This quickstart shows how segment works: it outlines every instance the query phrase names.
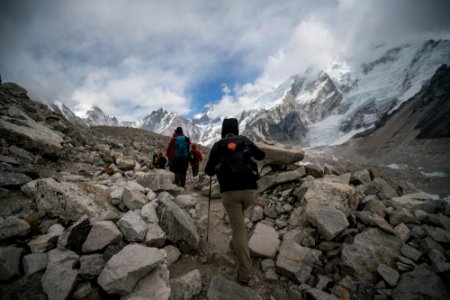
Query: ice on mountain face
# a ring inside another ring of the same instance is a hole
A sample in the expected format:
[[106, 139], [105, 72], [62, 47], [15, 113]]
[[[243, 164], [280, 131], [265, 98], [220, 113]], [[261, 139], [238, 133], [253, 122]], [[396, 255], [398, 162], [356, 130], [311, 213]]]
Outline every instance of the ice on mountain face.
[[435, 172], [423, 172], [422, 170], [421, 174], [427, 177], [447, 177], [448, 175], [444, 172], [437, 171]]

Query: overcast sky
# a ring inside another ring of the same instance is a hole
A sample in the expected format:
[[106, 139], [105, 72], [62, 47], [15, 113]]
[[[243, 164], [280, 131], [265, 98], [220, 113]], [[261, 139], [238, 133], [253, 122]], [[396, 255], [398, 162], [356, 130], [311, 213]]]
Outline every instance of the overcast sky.
[[109, 115], [117, 116], [121, 121], [141, 119], [160, 107], [189, 116], [201, 111], [206, 103], [214, 102], [219, 104], [224, 114], [243, 109], [250, 96], [263, 88], [273, 86], [310, 66], [319, 68], [325, 66], [337, 56], [344, 57], [355, 64], [370, 59], [371, 48], [381, 43], [394, 44], [431, 38], [450, 38], [450, 1], [446, 0], [310, 0], [275, 1], [271, 0], [221, 1], [199, 0], [158, 1], [82, 0], [71, 1], [47, 0], [12, 1], [0, 0], [0, 71], [4, 81], [13, 81], [27, 88], [33, 98], [45, 102], [63, 102], [80, 115], [95, 104]]

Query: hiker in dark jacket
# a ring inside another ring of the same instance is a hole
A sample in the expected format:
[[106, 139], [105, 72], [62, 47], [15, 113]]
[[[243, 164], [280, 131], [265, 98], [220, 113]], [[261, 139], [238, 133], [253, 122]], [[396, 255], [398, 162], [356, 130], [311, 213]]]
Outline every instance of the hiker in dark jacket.
[[173, 137], [169, 143], [166, 150], [166, 154], [171, 162], [171, 168], [175, 175], [175, 184], [181, 187], [185, 186], [186, 177], [186, 173], [189, 165], [189, 160], [190, 144], [190, 139], [184, 135], [181, 127], [177, 127]]
[[222, 139], [213, 145], [205, 170], [206, 174], [210, 176], [217, 175], [219, 181], [223, 205], [229, 217], [233, 233], [232, 239], [232, 243], [236, 256], [236, 265], [238, 276], [238, 281], [244, 284], [248, 284], [251, 276], [252, 265], [252, 261], [250, 257], [246, 227], [244, 221], [244, 211], [251, 206], [256, 198], [257, 180], [258, 179], [256, 162], [252, 159], [262, 160], [266, 154], [245, 136], [239, 136], [238, 119], [231, 118], [223, 120], [222, 127]]

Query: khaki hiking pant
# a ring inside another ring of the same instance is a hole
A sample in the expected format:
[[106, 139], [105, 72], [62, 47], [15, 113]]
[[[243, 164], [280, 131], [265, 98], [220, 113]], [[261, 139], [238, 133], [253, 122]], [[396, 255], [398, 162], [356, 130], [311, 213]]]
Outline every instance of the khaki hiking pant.
[[244, 222], [244, 211], [252, 205], [256, 197], [256, 190], [239, 190], [237, 191], [230, 191], [222, 193], [222, 202], [229, 217], [233, 235], [232, 238], [233, 245], [236, 256], [236, 266], [239, 279], [240, 278], [249, 278], [252, 270], [252, 262], [248, 245], [248, 240], [245, 223]]

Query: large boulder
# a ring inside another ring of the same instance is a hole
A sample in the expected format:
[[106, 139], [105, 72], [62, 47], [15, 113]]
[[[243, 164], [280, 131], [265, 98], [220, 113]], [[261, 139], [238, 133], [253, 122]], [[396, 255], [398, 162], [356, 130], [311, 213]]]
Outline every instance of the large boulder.
[[93, 254], [89, 255], [85, 255], [80, 257], [80, 267], [79, 274], [80, 278], [87, 280], [89, 280], [97, 278], [101, 273], [106, 264], [106, 262], [104, 259], [102, 254]]
[[264, 191], [281, 184], [288, 182], [296, 181], [305, 176], [306, 175], [304, 167], [301, 167], [297, 169], [296, 170], [284, 172], [274, 175], [268, 175], [260, 178], [257, 183], [258, 185], [258, 192], [264, 192]]
[[374, 180], [368, 183], [362, 185], [362, 189], [366, 195], [372, 194], [377, 195], [378, 199], [386, 200], [391, 199], [398, 196], [398, 195], [394, 188], [388, 183], [384, 180], [380, 178], [375, 178]]
[[35, 273], [46, 269], [48, 262], [48, 258], [47, 253], [30, 253], [32, 254], [25, 255], [22, 260], [22, 264], [24, 269], [25, 275], [28, 276]]
[[414, 271], [402, 274], [399, 282], [396, 288], [392, 292], [393, 299], [403, 300], [416, 299], [450, 299], [450, 292], [448, 288], [448, 282], [446, 285], [439, 276], [431, 270], [426, 264], [418, 266]]
[[207, 296], [209, 300], [223, 300], [227, 299], [246, 300], [262, 300], [262, 298], [257, 292], [250, 288], [242, 286], [237, 283], [233, 281], [228, 280], [220, 275], [216, 275], [211, 279], [208, 291]]
[[286, 240], [282, 242], [276, 263], [276, 268], [279, 273], [289, 278], [296, 280], [300, 283], [305, 283], [310, 277], [313, 268], [315, 264], [320, 264], [320, 260], [319, 258], [322, 253], [321, 251], [304, 247], [291, 240]]
[[202, 291], [202, 285], [201, 274], [199, 270], [195, 269], [179, 277], [170, 280], [171, 294], [171, 299], [187, 300], [191, 299]]
[[65, 221], [75, 221], [84, 215], [86, 215], [91, 218], [97, 217], [105, 219], [111, 219], [118, 218], [119, 214], [116, 208], [109, 204], [107, 192], [93, 185], [86, 183], [57, 182], [52, 178], [46, 178], [36, 180], [36, 190], [34, 194], [38, 209], [45, 211], [49, 217], [58, 217]]
[[24, 174], [20, 173], [12, 172], [1, 172], [0, 170], [0, 187], [9, 188], [18, 188], [27, 183], [32, 181], [32, 179], [28, 176]]
[[123, 215], [121, 219], [117, 223], [119, 228], [122, 233], [125, 240], [129, 242], [139, 242], [144, 240], [148, 227], [146, 223], [142, 219], [142, 218], [133, 211], [129, 211]]
[[306, 190], [303, 197], [307, 209], [311, 210], [316, 209], [320, 209], [324, 207], [332, 207], [343, 212], [347, 215], [352, 211], [357, 209], [359, 202], [358, 192], [352, 187], [350, 185], [338, 183], [333, 183], [315, 180], [306, 182], [301, 187], [302, 190]]
[[145, 195], [145, 188], [136, 182], [134, 181], [128, 181], [125, 187], [124, 188], [122, 197], [123, 203], [128, 209], [139, 209], [143, 207], [147, 202], [147, 199]]
[[371, 228], [355, 236], [354, 240], [352, 244], [344, 244], [341, 255], [341, 267], [349, 274], [359, 279], [371, 282], [375, 282], [377, 278], [377, 268], [379, 264], [384, 264], [388, 266], [392, 266], [395, 264], [395, 260], [400, 254], [400, 250], [402, 245], [402, 241], [394, 235], [388, 234], [376, 228]]
[[157, 205], [153, 202], [149, 203], [148, 203], [142, 207], [140, 214], [142, 219], [147, 223], [154, 223], [159, 224], [159, 221], [158, 216], [156, 212], [156, 207]]
[[145, 237], [144, 243], [148, 246], [155, 247], [159, 248], [164, 246], [166, 241], [166, 235], [165, 233], [157, 223], [148, 223], [148, 229], [146, 234]]
[[338, 235], [348, 228], [349, 224], [348, 220], [343, 212], [333, 207], [318, 207], [309, 205], [311, 206], [307, 206], [306, 213], [307, 217], [310, 222], [316, 226], [320, 234], [328, 241], [332, 240]]
[[118, 253], [109, 260], [97, 280], [99, 284], [107, 293], [125, 295], [132, 291], [138, 281], [147, 275], [151, 271], [160, 265], [164, 258], [162, 253], [157, 248], [151, 248], [137, 244], [130, 244], [125, 247]]
[[257, 145], [261, 150], [265, 152], [265, 158], [261, 162], [262, 165], [277, 165], [281, 166], [286, 165], [293, 164], [302, 160], [303, 160], [305, 154], [303, 150], [299, 147], [282, 144], [277, 143], [271, 144], [261, 143], [257, 143]]
[[275, 229], [269, 226], [262, 223], [258, 223], [249, 241], [248, 245], [251, 252], [253, 256], [267, 258], [271, 258], [275, 257], [279, 244], [280, 244], [279, 235], [275, 230]]
[[154, 269], [147, 275], [139, 281], [135, 287], [132, 292], [125, 296], [121, 297], [122, 300], [135, 300], [152, 299], [156, 300], [179, 299], [177, 298], [171, 297], [171, 290], [169, 282], [169, 270], [165, 264], [161, 264]]
[[94, 223], [87, 237], [82, 246], [82, 252], [94, 252], [102, 250], [109, 245], [116, 243], [122, 240], [122, 234], [115, 224], [111, 221], [101, 221]]
[[75, 223], [69, 227], [59, 236], [58, 243], [58, 247], [63, 248], [69, 249], [75, 251], [80, 251], [83, 244], [91, 229], [90, 221], [87, 216], [83, 216]]
[[116, 159], [116, 165], [119, 169], [123, 171], [127, 171], [134, 170], [136, 162], [135, 163], [134, 157], [130, 156], [125, 156]]
[[73, 269], [73, 268], [78, 261], [78, 255], [69, 250], [54, 249], [48, 253], [48, 260], [49, 262], [46, 270], [41, 280], [42, 286], [44, 291], [48, 296], [49, 299], [67, 299], [68, 297], [75, 287], [78, 275], [78, 271]]
[[200, 237], [197, 231], [197, 229], [192, 219], [189, 214], [178, 206], [173, 200], [174, 198], [166, 192], [161, 192], [157, 199], [160, 203], [157, 209], [158, 216], [160, 221], [160, 225], [166, 234], [167, 239], [179, 245], [179, 248], [183, 250], [196, 252], [200, 241]]

